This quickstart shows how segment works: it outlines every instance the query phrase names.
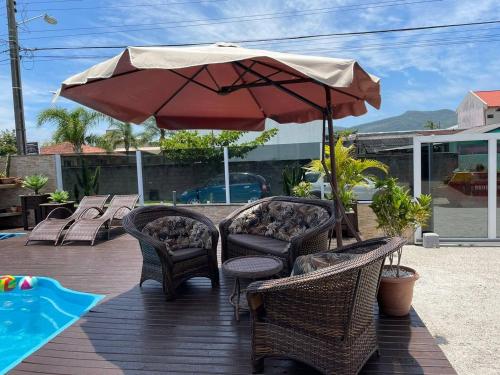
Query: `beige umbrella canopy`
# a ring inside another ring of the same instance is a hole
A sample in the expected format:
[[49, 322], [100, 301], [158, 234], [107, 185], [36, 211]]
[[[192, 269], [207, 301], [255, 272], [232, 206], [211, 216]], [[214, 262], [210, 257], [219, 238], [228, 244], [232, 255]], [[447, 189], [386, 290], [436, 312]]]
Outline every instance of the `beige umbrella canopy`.
[[[330, 90], [333, 118], [363, 115], [366, 111], [365, 101], [378, 109], [380, 105], [379, 80], [366, 72], [353, 60], [297, 55], [243, 48], [228, 44], [198, 47], [130, 47], [115, 57], [94, 66], [64, 81], [60, 90], [60, 95], [122, 121], [140, 123], [154, 115], [159, 127], [169, 129], [204, 129], [263, 130], [265, 119], [269, 118], [281, 123], [302, 123], [322, 119], [326, 106], [325, 86]], [[290, 95], [289, 90], [297, 95]]]
[[[158, 127], [172, 130], [189, 129], [263, 130], [267, 117], [279, 123], [304, 123], [320, 119], [328, 124], [329, 143], [333, 146], [333, 129], [332, 120], [352, 115], [357, 116], [367, 113], [366, 102], [377, 109], [381, 106], [379, 79], [367, 73], [353, 60], [298, 55], [244, 48], [229, 43], [219, 43], [211, 46], [181, 47], [129, 47], [120, 54], [69, 78], [63, 82], [58, 94], [124, 122], [141, 123], [150, 117], [155, 117]], [[338, 218], [343, 215], [343, 207], [337, 199]], [[334, 152], [331, 152], [332, 173], [335, 177]], [[331, 179], [333, 193], [337, 192], [335, 179]], [[339, 238], [340, 220], [337, 226], [337, 238]]]

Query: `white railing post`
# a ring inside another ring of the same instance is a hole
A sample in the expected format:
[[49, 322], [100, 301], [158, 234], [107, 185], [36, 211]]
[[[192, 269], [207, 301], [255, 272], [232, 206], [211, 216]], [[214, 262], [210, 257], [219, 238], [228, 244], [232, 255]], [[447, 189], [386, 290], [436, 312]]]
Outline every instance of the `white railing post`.
[[[419, 197], [421, 194], [421, 184], [422, 180], [421, 167], [421, 142], [415, 138], [413, 138], [413, 194], [415, 198]], [[415, 232], [415, 240], [422, 238], [422, 231], [421, 227], [418, 227]]]
[[144, 187], [143, 180], [142, 159], [142, 155], [141, 151], [137, 150], [136, 153], [136, 160], [137, 180], [138, 186], [139, 204], [140, 206], [144, 206]]
[[497, 235], [496, 231], [497, 211], [497, 139], [489, 139], [488, 142], [488, 212], [488, 239], [496, 239]]
[[230, 186], [229, 165], [229, 157], [228, 146], [224, 147], [224, 168], [225, 184], [225, 188], [226, 204], [230, 204]]
[[63, 189], [62, 167], [61, 155], [59, 154], [55, 154], [57, 155], [54, 155], [55, 164], [56, 182], [56, 189], [60, 191], [64, 190]]

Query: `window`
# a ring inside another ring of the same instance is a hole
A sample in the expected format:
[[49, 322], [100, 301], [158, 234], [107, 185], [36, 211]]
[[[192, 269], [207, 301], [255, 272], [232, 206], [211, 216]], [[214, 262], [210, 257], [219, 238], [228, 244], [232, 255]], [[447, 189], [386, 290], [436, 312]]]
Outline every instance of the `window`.
[[487, 118], [492, 119], [490, 118], [494, 118], [494, 114], [489, 114], [488, 113]]
[[500, 108], [498, 108], [497, 107], [496, 112], [500, 112]]

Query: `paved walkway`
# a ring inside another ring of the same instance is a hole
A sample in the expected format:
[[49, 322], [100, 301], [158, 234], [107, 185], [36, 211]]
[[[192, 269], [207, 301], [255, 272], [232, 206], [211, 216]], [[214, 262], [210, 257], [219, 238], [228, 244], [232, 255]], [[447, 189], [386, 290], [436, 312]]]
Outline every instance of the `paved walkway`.
[[500, 248], [496, 247], [473, 248], [469, 247], [442, 247], [438, 249], [426, 249], [414, 246], [406, 246], [403, 255], [403, 264], [413, 267], [419, 272], [421, 277], [415, 286], [414, 307], [443, 350], [455, 369], [460, 374], [477, 375], [500, 374]]

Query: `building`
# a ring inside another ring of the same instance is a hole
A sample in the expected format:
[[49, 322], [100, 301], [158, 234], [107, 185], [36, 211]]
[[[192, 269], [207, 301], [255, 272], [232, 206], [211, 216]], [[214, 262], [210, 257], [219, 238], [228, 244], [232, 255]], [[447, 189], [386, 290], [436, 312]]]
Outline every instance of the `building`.
[[481, 126], [485, 126], [500, 123], [500, 90], [494, 90], [492, 91], [470, 91], [457, 108], [458, 120], [458, 129], [466, 129]]

